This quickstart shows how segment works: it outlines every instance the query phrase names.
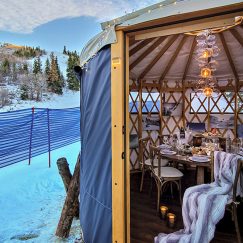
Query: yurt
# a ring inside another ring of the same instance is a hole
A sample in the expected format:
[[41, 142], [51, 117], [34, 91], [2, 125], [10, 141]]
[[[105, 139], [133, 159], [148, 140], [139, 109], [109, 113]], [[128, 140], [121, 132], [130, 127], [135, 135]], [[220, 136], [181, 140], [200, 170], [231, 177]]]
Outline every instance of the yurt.
[[[163, 242], [192, 242], [196, 243], [217, 242], [242, 242], [242, 217], [239, 180], [242, 169], [243, 101], [243, 0], [166, 0], [156, 4], [101, 24], [102, 32], [90, 40], [82, 51], [80, 69], [76, 69], [81, 85], [81, 163], [80, 186], [80, 221], [84, 239], [86, 243]], [[232, 210], [226, 213], [227, 206]], [[217, 228], [221, 223], [221, 230]]]

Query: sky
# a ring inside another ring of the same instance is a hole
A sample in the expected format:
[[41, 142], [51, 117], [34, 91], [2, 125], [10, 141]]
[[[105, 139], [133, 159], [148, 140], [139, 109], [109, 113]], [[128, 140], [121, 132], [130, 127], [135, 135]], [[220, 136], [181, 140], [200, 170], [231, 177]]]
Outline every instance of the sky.
[[0, 43], [6, 42], [20, 45], [39, 46], [49, 51], [62, 51], [65, 44], [68, 50], [75, 50], [80, 52], [89, 39], [90, 39], [101, 31], [100, 23], [104, 21], [112, 19], [133, 11], [150, 5], [159, 2], [158, 0], [74, 0], [0, 0]]

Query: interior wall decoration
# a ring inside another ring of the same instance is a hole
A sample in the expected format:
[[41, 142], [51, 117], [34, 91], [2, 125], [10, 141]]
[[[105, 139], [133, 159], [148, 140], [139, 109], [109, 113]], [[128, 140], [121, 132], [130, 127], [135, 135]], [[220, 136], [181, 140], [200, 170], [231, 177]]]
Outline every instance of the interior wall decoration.
[[160, 115], [142, 115], [142, 119], [143, 131], [159, 131], [160, 129], [161, 124], [161, 120], [159, 116]]
[[175, 116], [180, 117], [182, 114], [182, 104], [180, 103], [163, 103], [163, 116]]
[[210, 115], [210, 128], [225, 129], [234, 129], [234, 116], [226, 117], [221, 115], [221, 116]]

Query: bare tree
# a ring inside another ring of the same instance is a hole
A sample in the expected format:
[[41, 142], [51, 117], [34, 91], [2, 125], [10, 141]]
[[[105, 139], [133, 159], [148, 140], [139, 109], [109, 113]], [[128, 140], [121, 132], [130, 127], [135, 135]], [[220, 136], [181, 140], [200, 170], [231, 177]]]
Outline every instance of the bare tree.
[[8, 104], [9, 104], [10, 100], [9, 102], [8, 94], [8, 90], [5, 88], [0, 88], [0, 107], [2, 107]]

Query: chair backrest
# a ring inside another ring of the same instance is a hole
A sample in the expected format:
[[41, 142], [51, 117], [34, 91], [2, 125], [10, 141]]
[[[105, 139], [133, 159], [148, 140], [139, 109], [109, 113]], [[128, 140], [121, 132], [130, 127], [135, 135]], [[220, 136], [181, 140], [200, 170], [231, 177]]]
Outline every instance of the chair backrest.
[[[162, 161], [161, 149], [158, 147], [151, 145], [149, 146], [150, 152], [151, 168], [151, 169], [153, 172], [156, 167], [157, 169], [158, 167], [158, 173], [160, 176], [161, 168], [161, 159]], [[155, 167], [154, 164], [154, 160], [157, 159], [158, 161], [158, 165]]]
[[150, 141], [150, 137], [148, 136], [144, 138], [140, 138], [139, 141], [139, 159], [140, 163], [144, 164], [144, 161], [150, 156], [146, 156], [147, 153], [148, 155], [147, 151], [147, 147]]
[[237, 192], [238, 180], [242, 178], [240, 176], [243, 169], [243, 158], [239, 158], [241, 159], [238, 159], [237, 164], [237, 168], [236, 175], [234, 180], [233, 191], [233, 202], [236, 202]]

